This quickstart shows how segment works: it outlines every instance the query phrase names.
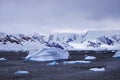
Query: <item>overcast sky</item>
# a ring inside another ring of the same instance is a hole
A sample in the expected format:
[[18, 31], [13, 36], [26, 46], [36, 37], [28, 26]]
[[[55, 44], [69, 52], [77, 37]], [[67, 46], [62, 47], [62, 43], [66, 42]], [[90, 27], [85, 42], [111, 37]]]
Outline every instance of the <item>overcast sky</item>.
[[80, 32], [86, 30], [120, 30], [120, 0], [0, 0], [0, 32], [15, 33], [31, 33], [35, 32], [44, 34], [48, 33], [59, 32]]

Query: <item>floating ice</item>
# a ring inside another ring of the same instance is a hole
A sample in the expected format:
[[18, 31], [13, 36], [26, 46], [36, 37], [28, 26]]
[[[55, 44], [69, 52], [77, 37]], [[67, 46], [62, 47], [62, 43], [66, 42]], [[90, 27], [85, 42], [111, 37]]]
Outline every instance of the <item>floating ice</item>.
[[116, 54], [112, 56], [114, 57], [120, 57], [120, 51], [118, 51], [115, 53]]
[[0, 61], [4, 61], [7, 60], [7, 58], [6, 60], [3, 56], [1, 59], [0, 57]]
[[80, 61], [76, 60], [78, 61], [64, 61], [63, 63], [64, 65], [69, 64], [84, 64], [85, 63], [86, 64], [91, 62], [89, 61]]
[[83, 59], [88, 60], [92, 60], [96, 59], [96, 57], [92, 56], [87, 56]]
[[105, 71], [105, 68], [92, 68], [88, 70], [93, 71], [101, 71], [99, 72]]
[[25, 75], [30, 73], [27, 71], [16, 71], [15, 74], [18, 75]]
[[60, 64], [56, 61], [53, 61], [47, 64], [47, 65], [51, 66], [58, 65]]
[[69, 53], [66, 51], [59, 48], [50, 48], [42, 47], [44, 48], [40, 48], [42, 49], [36, 52], [31, 53], [30, 52], [26, 58], [26, 60], [37, 61], [51, 61], [63, 59], [68, 59], [69, 57]]

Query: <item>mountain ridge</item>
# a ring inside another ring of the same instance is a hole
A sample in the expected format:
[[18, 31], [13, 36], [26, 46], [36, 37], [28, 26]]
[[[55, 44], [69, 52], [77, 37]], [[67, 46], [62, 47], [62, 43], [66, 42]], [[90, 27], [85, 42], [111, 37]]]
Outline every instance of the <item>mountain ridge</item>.
[[[32, 49], [34, 47], [38, 49], [41, 47], [38, 47], [42, 44], [47, 46], [50, 47], [55, 47], [64, 49], [68, 50], [75, 49], [77, 45], [73, 45], [74, 43], [79, 45], [80, 47], [77, 49], [79, 50], [83, 49], [83, 45], [86, 49], [88, 48], [92, 48], [94, 50], [96, 48], [101, 48], [101, 47], [105, 49], [111, 47], [115, 49], [115, 48], [120, 49], [119, 47], [120, 43], [120, 30], [116, 30], [114, 31], [88, 31], [81, 33], [56, 33], [47, 35], [43, 35], [37, 34], [38, 33], [28, 35], [20, 34], [10, 34], [2, 33], [1, 31], [0, 36], [0, 50], [8, 50], [6, 49], [11, 50], [9, 49], [14, 50], [14, 49], [17, 50], [25, 50]], [[26, 49], [23, 49], [24, 47]], [[21, 48], [22, 46], [23, 48]], [[18, 49], [15, 49], [16, 48]]]

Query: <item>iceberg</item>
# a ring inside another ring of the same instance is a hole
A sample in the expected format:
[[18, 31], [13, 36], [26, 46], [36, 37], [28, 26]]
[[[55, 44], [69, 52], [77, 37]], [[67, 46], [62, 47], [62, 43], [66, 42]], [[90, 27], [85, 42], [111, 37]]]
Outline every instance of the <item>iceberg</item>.
[[53, 47], [45, 47], [45, 46], [40, 49], [41, 50], [35, 51], [31, 51], [28, 55], [27, 57], [26, 55], [26, 60], [35, 61], [51, 61], [63, 59], [68, 59], [69, 57], [69, 53], [66, 51], [62, 49]]
[[0, 51], [30, 51], [35, 48], [35, 49], [40, 48], [39, 46], [44, 44], [45, 45], [49, 47], [62, 48], [60, 49], [69, 50], [67, 51], [72, 50], [90, 50], [99, 51], [103, 50], [101, 51], [108, 50], [120, 50], [120, 30], [116, 30], [112, 31], [89, 31], [78, 33], [57, 33], [46, 35], [40, 35], [35, 33], [35, 34], [28, 35], [20, 34], [11, 34], [1, 33], [0, 31]]

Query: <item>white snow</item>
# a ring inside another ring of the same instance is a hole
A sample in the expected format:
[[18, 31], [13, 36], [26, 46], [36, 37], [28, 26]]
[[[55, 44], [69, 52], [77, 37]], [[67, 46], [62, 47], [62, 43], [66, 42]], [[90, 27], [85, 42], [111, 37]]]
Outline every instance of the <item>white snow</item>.
[[112, 56], [114, 57], [120, 57], [120, 51], [118, 51], [115, 53], [116, 54]]
[[63, 63], [64, 65], [69, 64], [86, 64], [92, 62], [90, 61], [82, 61], [76, 60], [78, 61], [64, 61]]
[[40, 47], [42, 48], [40, 49], [37, 51], [38, 50], [34, 51], [32, 50], [28, 55], [26, 58], [26, 60], [37, 61], [50, 61], [62, 59], [68, 59], [69, 57], [69, 53], [66, 51], [59, 48], [51, 48], [46, 46], [42, 46], [44, 47]]
[[88, 47], [88, 44], [86, 40], [84, 43], [74, 42], [69, 42], [68, 44], [74, 48], [70, 48], [67, 50], [91, 50], [98, 51], [111, 50], [119, 50], [120, 48], [120, 43], [116, 43], [113, 45], [101, 44], [101, 46], [99, 47], [91, 47], [93, 46]]
[[41, 44], [42, 43], [36, 42], [24, 41], [26, 42], [22, 42], [22, 45], [14, 43], [7, 42], [6, 44], [1, 44], [0, 42], [0, 51], [16, 51], [14, 52], [21, 51], [30, 51], [32, 49], [39, 49]]
[[92, 56], [87, 56], [83, 59], [88, 60], [92, 60], [96, 59], [96, 57]]
[[16, 71], [15, 74], [18, 75], [22, 75], [29, 74], [29, 72], [28, 71], [24, 71], [18, 70], [20, 71]]
[[96, 71], [101, 72], [105, 71], [105, 68], [91, 68], [88, 70], [93, 71], [95, 71], [98, 72]]
[[59, 65], [60, 64], [56, 61], [53, 61], [47, 64], [49, 66]]
[[67, 43], [75, 49], [81, 49], [82, 45], [78, 43], [70, 42], [71, 43]]
[[[120, 50], [120, 31], [118, 30], [116, 31], [89, 31], [78, 34], [76, 33], [56, 33], [48, 35], [41, 35], [37, 34], [29, 35], [28, 36], [24, 35], [25, 37], [29, 37], [34, 41], [28, 40], [30, 41], [27, 41], [23, 39], [19, 36], [21, 34], [12, 35], [11, 39], [15, 39], [16, 41], [16, 38], [19, 40], [23, 40], [20, 43], [22, 44], [10, 43], [10, 41], [6, 42], [6, 44], [2, 44], [5, 42], [0, 42], [0, 51], [30, 51], [36, 49], [34, 50], [38, 50], [42, 47], [39, 46], [45, 43], [43, 42], [51, 43], [49, 42], [54, 42], [59, 44], [66, 50], [93, 50], [97, 51], [106, 50]], [[113, 45], [109, 45], [102, 42], [97, 38], [101, 37], [103, 36], [106, 36], [107, 37], [113, 41], [114, 41]], [[99, 47], [97, 47], [89, 46], [90, 43], [87, 43], [90, 41], [96, 44], [97, 42], [101, 43]], [[0, 33], [0, 39], [5, 40], [5, 38], [7, 34], [3, 33]], [[114, 36], [117, 35], [119, 36]], [[13, 37], [17, 37], [15, 38]]]
[[113, 36], [115, 34], [120, 34], [120, 31], [118, 30], [112, 30], [114, 31], [110, 30], [112, 31], [108, 30], [96, 30], [92, 31], [87, 31], [87, 35], [86, 36], [87, 38], [92, 40], [93, 39], [98, 38], [96, 37], [106, 36], [110, 37], [108, 36]]
[[[68, 43], [68, 44], [74, 48], [68, 49], [71, 50], [96, 50], [94, 51], [98, 50], [96, 51], [107, 50], [119, 50], [120, 48], [120, 42], [118, 42], [114, 39], [113, 38], [114, 35], [116, 35], [120, 34], [120, 31], [89, 31], [85, 33], [83, 34], [85, 35], [81, 35], [80, 37], [80, 35], [75, 38], [77, 39]], [[107, 37], [113, 41], [114, 41], [113, 45], [109, 45], [102, 42], [100, 42], [100, 40], [98, 38], [103, 36], [106, 36]], [[97, 47], [89, 46], [87, 45], [89, 45], [88, 41], [90, 41], [96, 43], [101, 43], [101, 45]], [[119, 35], [117, 40], [119, 40], [120, 36], [119, 38]]]
[[0, 61], [4, 61], [7, 60], [7, 58], [6, 60], [3, 56], [1, 59], [0, 57]]

